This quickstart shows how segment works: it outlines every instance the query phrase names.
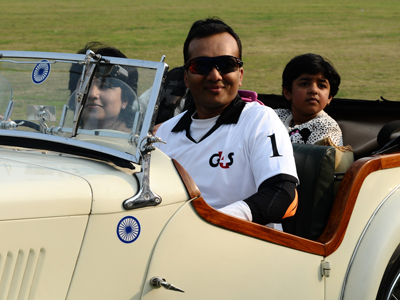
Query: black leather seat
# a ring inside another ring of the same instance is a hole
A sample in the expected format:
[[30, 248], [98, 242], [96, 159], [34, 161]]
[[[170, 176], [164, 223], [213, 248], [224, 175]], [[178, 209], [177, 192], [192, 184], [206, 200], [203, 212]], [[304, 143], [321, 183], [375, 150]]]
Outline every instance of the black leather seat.
[[296, 215], [289, 220], [282, 224], [284, 231], [299, 236], [312, 240], [316, 240], [322, 233], [327, 223], [334, 199], [335, 195], [335, 159], [336, 149], [331, 146], [320, 146], [304, 144], [293, 144], [294, 153], [298, 176], [300, 181], [298, 188], [299, 203]]

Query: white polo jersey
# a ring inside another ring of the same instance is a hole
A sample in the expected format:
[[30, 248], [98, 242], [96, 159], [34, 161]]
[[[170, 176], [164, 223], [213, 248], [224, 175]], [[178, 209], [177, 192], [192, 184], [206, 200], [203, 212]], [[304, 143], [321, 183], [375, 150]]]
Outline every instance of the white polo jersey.
[[206, 202], [217, 209], [238, 201], [243, 200], [256, 193], [260, 184], [269, 179], [273, 182], [281, 180], [290, 180], [294, 182], [298, 182], [293, 154], [292, 146], [286, 129], [276, 113], [270, 108], [254, 102], [245, 104], [239, 97], [236, 102], [242, 104], [234, 106], [232, 102], [217, 121], [213, 131], [197, 143], [187, 132], [191, 122], [191, 116], [194, 111], [187, 111], [165, 122], [158, 128], [157, 135], [167, 144], [157, 144], [158, 148], [170, 157], [178, 161], [188, 172], [193, 178]]

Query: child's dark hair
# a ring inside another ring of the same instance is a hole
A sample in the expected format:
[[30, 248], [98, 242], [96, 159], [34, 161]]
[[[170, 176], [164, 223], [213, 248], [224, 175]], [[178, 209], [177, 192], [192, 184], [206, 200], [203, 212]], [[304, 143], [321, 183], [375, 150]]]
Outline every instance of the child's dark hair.
[[338, 92], [341, 79], [340, 76], [330, 61], [317, 54], [308, 53], [301, 55], [297, 56], [290, 60], [290, 61], [286, 66], [283, 72], [282, 77], [282, 87], [291, 92], [292, 88], [293, 81], [297, 78], [302, 74], [306, 74], [315, 75], [321, 72], [325, 78], [329, 81], [330, 87], [330, 96], [334, 97]]

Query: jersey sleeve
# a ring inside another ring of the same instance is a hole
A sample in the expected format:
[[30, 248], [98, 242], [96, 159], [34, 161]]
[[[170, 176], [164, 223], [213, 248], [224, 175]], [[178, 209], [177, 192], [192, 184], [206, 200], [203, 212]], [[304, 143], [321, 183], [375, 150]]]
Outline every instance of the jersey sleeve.
[[293, 148], [287, 130], [275, 112], [271, 108], [265, 107], [257, 107], [254, 112], [247, 114], [249, 125], [246, 132], [247, 140], [247, 152], [257, 188], [265, 181], [271, 180], [273, 182], [283, 180], [294, 181], [297, 185], [298, 181], [293, 153]]

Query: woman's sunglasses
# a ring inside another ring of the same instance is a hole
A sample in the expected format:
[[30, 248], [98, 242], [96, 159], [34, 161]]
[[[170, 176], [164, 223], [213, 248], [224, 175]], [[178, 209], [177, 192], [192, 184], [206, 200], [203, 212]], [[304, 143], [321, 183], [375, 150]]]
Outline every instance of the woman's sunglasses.
[[236, 71], [238, 70], [238, 68], [243, 66], [243, 62], [239, 58], [232, 56], [224, 55], [226, 56], [210, 57], [197, 57], [190, 60], [185, 63], [185, 68], [192, 73], [202, 75], [208, 75], [212, 70], [214, 68], [219, 71], [221, 75]]

